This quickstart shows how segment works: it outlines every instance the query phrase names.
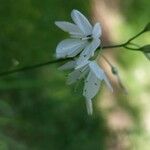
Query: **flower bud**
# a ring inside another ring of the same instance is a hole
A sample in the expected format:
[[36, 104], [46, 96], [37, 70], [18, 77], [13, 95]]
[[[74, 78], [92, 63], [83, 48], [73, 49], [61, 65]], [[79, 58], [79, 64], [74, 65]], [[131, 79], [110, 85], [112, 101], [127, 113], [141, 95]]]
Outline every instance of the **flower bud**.
[[116, 67], [112, 66], [111, 68], [111, 72], [115, 75], [119, 74], [118, 73], [118, 71]]

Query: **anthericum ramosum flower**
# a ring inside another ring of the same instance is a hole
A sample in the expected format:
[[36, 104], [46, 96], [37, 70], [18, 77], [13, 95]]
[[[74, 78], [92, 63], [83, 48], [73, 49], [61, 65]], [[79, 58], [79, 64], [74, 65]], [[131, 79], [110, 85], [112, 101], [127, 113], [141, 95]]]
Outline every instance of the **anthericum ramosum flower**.
[[[84, 79], [84, 83], [83, 96], [85, 97], [86, 101], [87, 112], [91, 115], [93, 111], [92, 104], [92, 98], [94, 98], [98, 92], [101, 85], [102, 81], [105, 81], [106, 85], [108, 86], [111, 91], [113, 91], [113, 89], [105, 73], [101, 67], [95, 62], [97, 61], [84, 61], [79, 67], [74, 70], [69, 74], [67, 82], [68, 84], [72, 84], [79, 80]], [[73, 69], [76, 65], [76, 61], [71, 61], [67, 63], [60, 67], [61, 70]]]
[[94, 55], [95, 50], [99, 47], [101, 42], [100, 43], [101, 29], [100, 24], [98, 23], [95, 24], [94, 27], [92, 26], [83, 14], [76, 10], [74, 10], [71, 12], [71, 16], [74, 23], [67, 22], [63, 21], [56, 21], [55, 24], [64, 31], [69, 33], [70, 34], [70, 38], [64, 40], [59, 43], [56, 49], [56, 57], [59, 58], [74, 57], [81, 53], [77, 61], [77, 65], [82, 63], [82, 62], [87, 60], [92, 56]]

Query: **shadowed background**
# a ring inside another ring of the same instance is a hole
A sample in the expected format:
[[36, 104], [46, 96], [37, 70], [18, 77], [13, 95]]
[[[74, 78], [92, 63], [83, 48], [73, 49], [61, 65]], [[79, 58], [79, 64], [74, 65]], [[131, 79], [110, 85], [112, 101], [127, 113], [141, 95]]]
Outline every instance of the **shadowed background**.
[[[150, 94], [149, 63], [143, 54], [120, 49], [114, 50], [110, 49], [104, 53], [112, 63], [120, 70], [122, 79], [128, 90], [129, 94], [125, 96], [118, 86], [115, 80], [111, 77], [115, 89], [115, 93], [111, 93], [103, 86], [97, 97], [93, 100], [94, 106], [94, 113], [92, 117], [87, 116], [84, 100], [82, 96], [82, 88], [80, 87], [75, 91], [74, 85], [70, 87], [65, 84], [67, 72], [62, 72], [57, 69], [59, 64], [48, 66], [42, 68], [14, 74], [0, 78], [0, 150], [58, 150], [62, 149], [67, 150], [135, 150], [149, 150], [150, 140], [150, 110], [149, 112], [150, 104], [149, 100]], [[63, 39], [69, 36], [60, 30], [54, 25], [54, 21], [59, 20], [66, 20], [71, 21], [70, 16], [71, 9], [77, 9], [87, 16], [92, 22], [100, 21], [103, 29], [103, 44], [108, 45], [116, 43], [120, 43], [124, 41], [141, 30], [149, 20], [149, 8], [150, 2], [147, 0], [127, 0], [123, 2], [118, 0], [112, 2], [107, 0], [91, 0], [89, 1], [80, 0], [0, 0], [0, 72], [48, 61], [55, 58], [55, 50], [57, 43]], [[148, 32], [145, 35], [136, 40], [137, 44], [143, 45], [149, 42]], [[109, 67], [105, 64], [103, 64], [109, 72]]]

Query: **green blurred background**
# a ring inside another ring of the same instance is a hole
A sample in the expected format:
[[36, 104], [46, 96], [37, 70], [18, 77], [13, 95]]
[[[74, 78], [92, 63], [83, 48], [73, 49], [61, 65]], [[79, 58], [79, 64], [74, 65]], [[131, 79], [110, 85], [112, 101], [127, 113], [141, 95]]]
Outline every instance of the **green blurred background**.
[[[149, 112], [145, 114], [144, 110], [148, 110], [149, 106], [150, 81], [149, 62], [141, 53], [125, 52], [123, 53], [118, 50], [115, 58], [119, 67], [122, 72], [122, 77], [130, 92], [130, 96], [126, 96], [122, 93], [115, 93], [113, 98], [117, 104], [111, 108], [107, 108], [99, 104], [99, 100], [102, 102], [109, 98], [112, 99], [113, 94], [109, 93], [104, 88], [94, 101], [94, 114], [91, 118], [87, 115], [83, 97], [80, 91], [75, 92], [74, 87], [70, 87], [65, 84], [67, 74], [56, 69], [59, 65], [46, 66], [42, 68], [14, 74], [8, 76], [0, 77], [0, 150], [78, 150], [149, 150], [150, 144], [150, 127], [145, 129], [145, 122], [143, 125], [143, 119]], [[88, 16], [92, 13], [91, 5], [94, 1], [80, 0], [0, 0], [0, 72], [48, 61], [55, 58], [55, 49], [58, 42], [68, 36], [54, 25], [54, 21], [59, 20], [70, 20], [70, 13], [72, 9], [76, 8]], [[116, 31], [120, 36], [118, 42], [125, 41], [127, 38], [140, 31], [149, 20], [149, 12], [150, 0], [127, 0], [125, 1], [120, 1], [120, 8], [124, 21]], [[118, 108], [130, 116], [131, 127], [121, 130], [111, 128], [108, 118]], [[148, 42], [148, 34], [136, 41], [142, 45]], [[109, 95], [106, 99], [105, 92]], [[119, 145], [123, 140], [123, 144]], [[147, 117], [145, 120], [148, 121]]]

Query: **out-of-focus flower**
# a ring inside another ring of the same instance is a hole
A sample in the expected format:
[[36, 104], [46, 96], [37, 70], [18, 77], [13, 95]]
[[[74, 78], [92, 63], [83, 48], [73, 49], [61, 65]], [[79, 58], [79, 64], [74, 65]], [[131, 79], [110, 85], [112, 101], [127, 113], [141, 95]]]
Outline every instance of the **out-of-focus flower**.
[[59, 58], [74, 57], [80, 54], [80, 55], [76, 63], [78, 65], [80, 65], [82, 62], [87, 60], [94, 55], [95, 50], [99, 47], [101, 42], [100, 41], [101, 32], [101, 28], [99, 23], [96, 23], [93, 28], [92, 26], [83, 14], [76, 10], [73, 10], [71, 13], [72, 20], [75, 22], [73, 23], [62, 21], [56, 21], [55, 24], [64, 31], [68, 32], [70, 34], [70, 38], [64, 40], [59, 43], [56, 49], [56, 57]]
[[[106, 85], [108, 86], [111, 91], [113, 91], [113, 89], [105, 73], [101, 67], [95, 62], [97, 61], [84, 61], [84, 63], [80, 66], [74, 70], [69, 74], [67, 82], [68, 84], [72, 84], [79, 80], [84, 79], [84, 83], [83, 96], [84, 96], [86, 100], [87, 112], [91, 115], [93, 111], [92, 104], [92, 98], [94, 98], [98, 92], [101, 85], [102, 81], [105, 81]], [[72, 69], [76, 66], [76, 62], [78, 61], [71, 61], [60, 67], [60, 69], [64, 70], [68, 69]]]

